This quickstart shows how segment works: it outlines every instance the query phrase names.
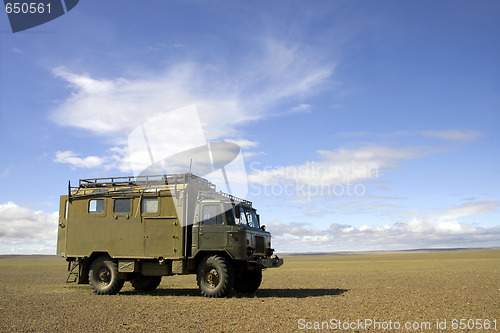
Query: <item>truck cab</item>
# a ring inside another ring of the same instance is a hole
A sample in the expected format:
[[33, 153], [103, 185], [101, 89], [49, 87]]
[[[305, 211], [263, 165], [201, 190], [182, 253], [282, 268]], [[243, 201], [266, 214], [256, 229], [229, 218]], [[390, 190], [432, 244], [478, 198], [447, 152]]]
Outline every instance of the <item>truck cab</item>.
[[266, 229], [264, 225], [260, 226], [260, 217], [250, 201], [242, 201], [237, 204], [228, 200], [200, 199], [196, 207], [193, 235], [197, 241], [193, 241], [193, 253], [200, 251], [211, 251], [224, 249], [233, 258], [246, 261], [247, 264], [251, 264], [266, 266], [260, 259], [271, 257], [275, 251], [271, 247], [271, 234]]

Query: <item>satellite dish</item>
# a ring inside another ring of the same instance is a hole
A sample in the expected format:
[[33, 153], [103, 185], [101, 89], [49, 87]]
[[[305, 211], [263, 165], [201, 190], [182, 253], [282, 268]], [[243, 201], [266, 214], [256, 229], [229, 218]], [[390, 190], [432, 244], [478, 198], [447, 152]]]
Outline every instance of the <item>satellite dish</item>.
[[208, 144], [193, 148], [167, 157], [161, 160], [156, 162], [142, 171], [139, 176], [177, 173], [190, 172], [198, 176], [202, 177], [218, 170], [223, 170], [225, 166], [229, 164], [237, 158], [241, 151], [240, 147], [236, 144], [228, 142], [209, 142]]

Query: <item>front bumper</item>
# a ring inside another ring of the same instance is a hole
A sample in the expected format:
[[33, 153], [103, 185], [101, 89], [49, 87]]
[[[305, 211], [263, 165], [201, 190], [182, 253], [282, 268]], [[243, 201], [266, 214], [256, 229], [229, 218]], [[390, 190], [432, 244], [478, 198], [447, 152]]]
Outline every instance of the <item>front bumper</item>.
[[283, 265], [283, 259], [281, 259], [276, 256], [277, 257], [271, 258], [265, 258], [257, 259], [255, 263], [263, 268], [272, 268], [279, 267]]

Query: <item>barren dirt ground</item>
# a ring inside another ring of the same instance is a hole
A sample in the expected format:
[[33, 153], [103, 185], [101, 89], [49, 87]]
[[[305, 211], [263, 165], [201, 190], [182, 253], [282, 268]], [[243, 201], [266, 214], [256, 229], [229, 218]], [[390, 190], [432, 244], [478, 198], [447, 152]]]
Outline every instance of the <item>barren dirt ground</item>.
[[[131, 332], [254, 332], [265, 331], [286, 332], [301, 331], [320, 325], [334, 332], [500, 332], [500, 250], [471, 250], [465, 251], [307, 256], [287, 256], [283, 267], [264, 271], [262, 285], [255, 295], [233, 295], [229, 298], [211, 299], [200, 296], [194, 275], [164, 277], [158, 290], [152, 293], [136, 293], [128, 282], [117, 296], [95, 296], [88, 285], [66, 284], [66, 262], [59, 257], [45, 256], [0, 257], [0, 332], [83, 332], [106, 331]], [[470, 329], [452, 329], [452, 319], [466, 319]], [[477, 322], [468, 319], [490, 320], [490, 329], [478, 329]], [[359, 320], [363, 325], [369, 319], [384, 326], [351, 326]], [[336, 319], [350, 324], [348, 329], [335, 329]], [[418, 329], [403, 329], [407, 322]], [[395, 330], [396, 323], [402, 326]]]

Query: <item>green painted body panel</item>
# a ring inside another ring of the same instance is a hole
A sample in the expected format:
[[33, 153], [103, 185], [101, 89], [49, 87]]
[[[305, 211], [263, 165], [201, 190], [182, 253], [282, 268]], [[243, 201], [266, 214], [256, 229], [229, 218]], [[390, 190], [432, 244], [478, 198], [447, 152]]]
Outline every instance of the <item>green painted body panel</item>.
[[195, 224], [193, 230], [193, 235], [197, 237], [198, 241], [193, 243], [193, 247], [194, 251], [208, 251], [213, 252], [224, 251], [228, 253], [231, 258], [238, 260], [247, 260], [246, 250], [246, 228], [241, 226], [227, 225], [205, 225], [201, 224]]

